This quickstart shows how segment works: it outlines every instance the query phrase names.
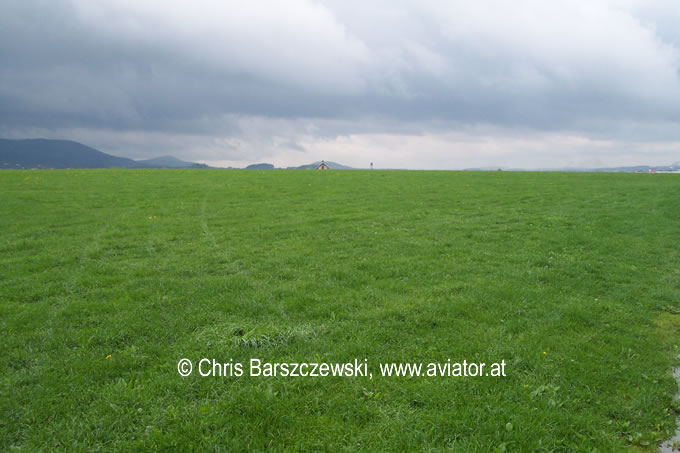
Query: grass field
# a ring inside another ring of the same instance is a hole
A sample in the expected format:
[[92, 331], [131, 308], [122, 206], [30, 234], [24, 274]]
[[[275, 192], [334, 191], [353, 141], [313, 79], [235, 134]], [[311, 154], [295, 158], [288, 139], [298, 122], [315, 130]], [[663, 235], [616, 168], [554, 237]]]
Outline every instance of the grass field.
[[[382, 171], [252, 171], [66, 170], [62, 171], [0, 171], [0, 450], [127, 450], [466, 451], [651, 451], [674, 430], [676, 384], [670, 373], [680, 346], [680, 179], [677, 175]], [[345, 362], [365, 359], [374, 377], [200, 377], [196, 364], [201, 358], [248, 363], [252, 357], [271, 362]], [[506, 362], [506, 377], [380, 377], [379, 363], [448, 361]], [[194, 374], [181, 378], [176, 367], [180, 358], [193, 360]]]

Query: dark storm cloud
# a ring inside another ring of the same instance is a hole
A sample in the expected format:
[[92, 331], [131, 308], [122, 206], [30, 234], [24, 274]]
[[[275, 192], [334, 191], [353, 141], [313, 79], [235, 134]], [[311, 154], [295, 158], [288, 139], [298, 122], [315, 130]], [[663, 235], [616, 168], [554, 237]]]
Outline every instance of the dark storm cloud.
[[[307, 148], [296, 137], [300, 135], [322, 137], [368, 133], [429, 133], [480, 125], [541, 131], [563, 131], [610, 139], [619, 137], [649, 140], [661, 136], [674, 140], [680, 113], [679, 40], [680, 15], [674, 1], [565, 1], [473, 2], [461, 1], [381, 2], [292, 0], [287, 2], [227, 2], [208, 0], [194, 2], [65, 0], [36, 1], [4, 0], [0, 24], [0, 126], [3, 131], [89, 129], [210, 136], [249, 136], [251, 142], [275, 142], [294, 153]], [[288, 122], [277, 130], [261, 126], [263, 137], [244, 130], [242, 119], [252, 117]]]

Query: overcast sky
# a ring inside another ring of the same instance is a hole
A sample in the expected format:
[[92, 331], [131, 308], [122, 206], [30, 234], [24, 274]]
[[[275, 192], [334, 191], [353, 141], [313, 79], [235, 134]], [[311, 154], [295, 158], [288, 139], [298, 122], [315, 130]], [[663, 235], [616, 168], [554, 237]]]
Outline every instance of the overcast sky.
[[11, 138], [38, 137], [73, 139], [116, 155], [141, 159], [170, 153], [182, 159], [229, 167], [267, 161], [278, 166], [298, 165], [324, 159], [358, 167], [419, 168], [615, 166], [637, 164], [661, 165], [680, 161], [680, 2], [676, 0], [419, 0], [239, 1], [213, 0], [0, 0], [0, 136]]

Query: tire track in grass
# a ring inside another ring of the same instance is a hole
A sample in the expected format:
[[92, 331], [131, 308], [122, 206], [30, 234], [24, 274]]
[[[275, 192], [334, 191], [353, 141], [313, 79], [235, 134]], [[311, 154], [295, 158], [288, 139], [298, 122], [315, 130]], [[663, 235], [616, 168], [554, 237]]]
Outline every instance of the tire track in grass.
[[123, 216], [121, 213], [113, 218], [96, 225], [99, 227], [91, 234], [90, 238], [81, 249], [81, 251], [76, 256], [80, 266], [80, 272], [82, 273], [88, 265], [97, 260], [90, 255], [97, 254], [102, 250], [101, 244], [102, 238], [106, 232], [112, 229], [112, 225], [117, 225]]
[[207, 199], [211, 191], [208, 191], [204, 196], [201, 205], [201, 213], [200, 220], [201, 226], [203, 233], [208, 239], [214, 247], [217, 247], [217, 242], [213, 234], [210, 230], [208, 225], [206, 213], [207, 205]]
[[205, 253], [211, 256], [212, 259], [216, 260], [217, 265], [224, 266], [228, 264], [230, 269], [228, 273], [237, 273], [240, 268], [237, 259], [234, 258], [229, 249], [229, 241], [224, 242], [220, 245], [215, 236], [208, 223], [207, 214], [208, 211], [207, 206], [208, 198], [213, 192], [212, 188], [206, 192], [202, 200], [200, 210], [200, 224], [203, 235], [210, 243], [212, 247], [206, 249]]

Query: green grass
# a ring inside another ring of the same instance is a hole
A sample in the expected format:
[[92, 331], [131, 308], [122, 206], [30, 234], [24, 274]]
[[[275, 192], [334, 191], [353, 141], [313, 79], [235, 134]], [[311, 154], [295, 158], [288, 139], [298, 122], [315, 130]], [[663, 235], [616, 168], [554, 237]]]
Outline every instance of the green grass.
[[[465, 451], [589, 451], [652, 450], [674, 430], [672, 366], [680, 346], [680, 180], [676, 175], [379, 171], [239, 171], [69, 170], [65, 171], [0, 171], [0, 450], [128, 450]], [[178, 376], [177, 361], [185, 356], [195, 362], [204, 357], [220, 361], [335, 362], [367, 359], [374, 377], [267, 378]], [[436, 377], [402, 378], [377, 376], [380, 362], [442, 362], [455, 361], [506, 362], [506, 377]]]

